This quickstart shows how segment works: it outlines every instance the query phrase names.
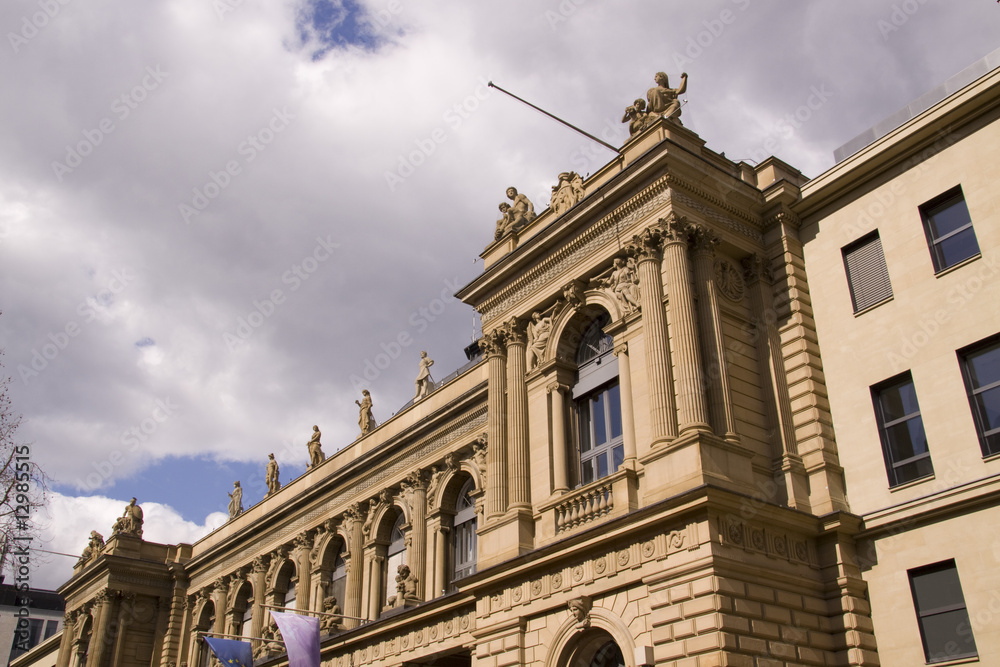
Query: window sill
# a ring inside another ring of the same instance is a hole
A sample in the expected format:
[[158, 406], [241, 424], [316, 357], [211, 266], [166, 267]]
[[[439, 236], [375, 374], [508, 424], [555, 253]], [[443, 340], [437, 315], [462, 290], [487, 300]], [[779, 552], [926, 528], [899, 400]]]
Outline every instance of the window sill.
[[978, 655], [972, 656], [941, 661], [927, 662], [926, 665], [933, 665], [936, 667], [949, 667], [953, 665], [959, 665], [979, 662], [981, 658]]
[[984, 456], [983, 459], [984, 462], [990, 462], [1000, 460], [1000, 451], [995, 453], [989, 454]]
[[980, 252], [955, 264], [940, 270], [935, 273], [935, 278], [939, 278], [946, 275], [971, 263], [981, 259], [982, 255]]
[[894, 486], [889, 487], [889, 492], [894, 492], [909, 488], [935, 479], [935, 476], [932, 472], [932, 474]]
[[854, 316], [858, 317], [875, 309], [885, 304], [894, 300], [894, 296], [891, 296], [877, 303], [871, 305], [861, 310], [854, 312]]

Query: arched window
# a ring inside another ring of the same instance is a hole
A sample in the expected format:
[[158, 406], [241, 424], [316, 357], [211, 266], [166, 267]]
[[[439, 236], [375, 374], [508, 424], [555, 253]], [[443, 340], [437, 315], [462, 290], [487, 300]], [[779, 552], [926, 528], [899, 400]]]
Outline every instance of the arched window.
[[625, 667], [625, 661], [619, 646], [613, 641], [609, 641], [598, 648], [590, 662], [590, 667]]
[[292, 580], [289, 584], [284, 597], [284, 606], [292, 609], [296, 608], [297, 588], [296, 581]]
[[391, 532], [386, 554], [385, 569], [383, 575], [383, 605], [388, 604], [388, 599], [397, 594], [395, 580], [398, 567], [406, 563], [406, 556], [405, 537], [402, 529], [406, 519], [401, 511], [397, 517]]
[[236, 616], [239, 621], [240, 625], [235, 628], [236, 633], [245, 637], [251, 635], [252, 620], [253, 612], [253, 589], [250, 582], [243, 582], [235, 598], [234, 609]]
[[615, 472], [624, 460], [624, 451], [618, 361], [613, 352], [613, 340], [602, 330], [611, 318], [605, 313], [593, 320], [584, 332], [576, 353], [577, 381], [573, 389], [573, 397], [577, 415], [576, 432], [579, 456], [579, 485], [585, 485]]
[[197, 660], [196, 664], [200, 667], [209, 667], [211, 658], [211, 651], [203, 640], [199, 636], [198, 632], [212, 632], [214, 625], [216, 612], [214, 603], [210, 601], [205, 604], [199, 617], [198, 623], [196, 624], [194, 637], [196, 641]]
[[453, 556], [452, 589], [454, 588], [454, 582], [476, 572], [477, 535], [477, 520], [474, 501], [471, 494], [475, 487], [470, 477], [460, 491], [456, 505], [456, 513], [453, 520], [454, 524], [452, 533], [453, 539]]
[[327, 596], [334, 596], [341, 607], [345, 605], [346, 582], [347, 572], [346, 561], [344, 557], [345, 553], [344, 544], [340, 542], [335, 556], [329, 585], [327, 589]]

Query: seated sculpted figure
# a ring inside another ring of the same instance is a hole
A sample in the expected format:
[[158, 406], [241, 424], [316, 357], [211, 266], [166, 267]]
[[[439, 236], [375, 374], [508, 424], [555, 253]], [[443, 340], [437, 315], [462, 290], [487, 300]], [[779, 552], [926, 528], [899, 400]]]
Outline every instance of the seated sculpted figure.
[[398, 606], [402, 606], [407, 602], [414, 602], [419, 600], [417, 592], [417, 577], [413, 574], [408, 566], [404, 564], [398, 566], [396, 580], [397, 595], [389, 603]]
[[647, 91], [647, 110], [649, 114], [655, 116], [668, 117], [680, 124], [681, 106], [679, 96], [686, 92], [688, 73], [682, 73], [680, 86], [675, 89], [669, 88], [669, 82], [667, 74], [659, 71], [654, 78], [657, 85]]
[[320, 617], [320, 626], [321, 634], [329, 634], [343, 628], [343, 618], [336, 615], [343, 613], [337, 601], [336, 597], [331, 595], [323, 599], [323, 610], [326, 615]]

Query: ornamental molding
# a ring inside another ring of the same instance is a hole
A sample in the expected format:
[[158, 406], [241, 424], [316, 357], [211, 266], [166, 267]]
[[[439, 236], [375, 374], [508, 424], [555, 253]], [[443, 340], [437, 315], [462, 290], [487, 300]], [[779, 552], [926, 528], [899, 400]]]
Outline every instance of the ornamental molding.
[[668, 188], [668, 177], [664, 176], [602, 218], [526, 272], [522, 277], [512, 282], [482, 303], [479, 308], [484, 323], [490, 323], [527, 296], [537, 294], [556, 277], [583, 263], [594, 254], [597, 249], [609, 243], [622, 232], [667, 203], [671, 197]]
[[[192, 576], [191, 588], [196, 589], [221, 576], [232, 573], [240, 567], [250, 564], [257, 556], [271, 552], [292, 540], [303, 531], [315, 529], [326, 520], [347, 511], [349, 503], [367, 497], [365, 492], [374, 487], [387, 487], [386, 482], [418, 467], [418, 463], [430, 455], [473, 433], [481, 433], [486, 425], [487, 407], [484, 405], [441, 427], [404, 449], [405, 454], [371, 469], [364, 475], [345, 485], [345, 490], [321, 502], [314, 508], [287, 524], [267, 532], [266, 536], [248, 544], [224, 557], [216, 559], [212, 566]], [[340, 508], [332, 513], [331, 508]]]
[[[724, 215], [714, 208], [707, 205], [702, 201], [693, 198], [678, 190], [672, 190], [672, 197], [674, 201], [682, 204], [684, 208], [697, 212], [704, 218], [716, 224], [751, 240], [760, 246], [764, 244], [763, 235], [752, 226], [760, 223], [745, 216], [746, 222], [742, 222], [732, 217]], [[679, 186], [686, 190], [687, 188]]]
[[426, 622], [409, 626], [396, 632], [380, 633], [381, 639], [364, 643], [352, 650], [339, 652], [329, 655], [322, 655], [323, 664], [333, 667], [348, 667], [382, 661], [392, 664], [399, 662], [391, 657], [408, 654], [429, 647], [437, 651], [450, 645], [466, 645], [475, 644], [471, 634], [476, 629], [476, 613], [472, 607], [458, 610], [453, 610]]
[[745, 552], [761, 554], [793, 563], [798, 563], [814, 568], [819, 568], [809, 546], [809, 540], [804, 536], [760, 524], [747, 521], [735, 515], [728, 515], [720, 518], [719, 542], [724, 545], [744, 550]]

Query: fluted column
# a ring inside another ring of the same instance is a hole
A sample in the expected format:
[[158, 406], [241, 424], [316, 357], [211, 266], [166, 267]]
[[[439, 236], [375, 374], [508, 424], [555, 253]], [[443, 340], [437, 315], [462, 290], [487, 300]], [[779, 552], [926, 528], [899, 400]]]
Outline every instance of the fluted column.
[[214, 624], [211, 631], [222, 635], [225, 631], [225, 622], [227, 609], [228, 583], [222, 578], [216, 581], [212, 594], [212, 598], [215, 612]]
[[76, 619], [78, 618], [80, 609], [65, 613], [57, 660], [56, 667], [69, 667], [71, 658], [73, 651], [73, 641], [76, 629]]
[[[363, 515], [359, 504], [355, 503], [345, 512], [344, 527], [348, 535], [345, 592], [345, 601], [341, 604], [345, 615], [361, 618], [362, 614], [362, 577], [364, 570], [363, 543]], [[348, 619], [344, 619], [345, 624], [349, 627], [355, 627], [359, 621]]]
[[678, 400], [678, 420], [681, 433], [710, 429], [703, 371], [697, 331], [697, 314], [695, 309], [688, 256], [688, 243], [692, 227], [682, 218], [673, 214], [661, 220], [664, 230], [663, 262], [665, 269], [665, 280], [671, 308], [670, 326], [673, 340], [673, 352], [677, 370], [676, 380]]
[[435, 561], [435, 597], [443, 594], [447, 586], [447, 565], [449, 561], [448, 538], [448, 534], [450, 530], [447, 526], [439, 525], [436, 532], [437, 557]]
[[427, 486], [422, 473], [418, 471], [410, 472], [403, 485], [403, 496], [410, 508], [410, 529], [411, 539], [407, 547], [406, 557], [412, 573], [417, 577], [417, 590], [418, 596], [425, 585], [428, 575], [426, 567], [426, 541], [427, 529], [426, 510], [427, 506], [426, 495]]
[[382, 604], [382, 589], [383, 567], [384, 558], [376, 553], [373, 547], [370, 554], [367, 559], [369, 573], [369, 607], [368, 618], [375, 621], [379, 616]]
[[180, 645], [179, 640], [181, 636], [183, 621], [185, 596], [187, 585], [187, 575], [183, 565], [177, 562], [169, 564], [168, 569], [172, 582], [172, 590], [169, 604], [167, 625], [160, 655], [162, 664], [169, 662], [179, 663]]
[[95, 607], [92, 633], [89, 646], [87, 663], [86, 667], [103, 667], [110, 643], [109, 627], [109, 620], [115, 613], [114, 605], [115, 595], [104, 588], [95, 598]]
[[[263, 606], [266, 602], [267, 573], [268, 567], [268, 558], [264, 556], [257, 556], [252, 564], [252, 572], [251, 577], [253, 592], [253, 612], [251, 620], [251, 636], [260, 638], [264, 625], [264, 619], [266, 610]], [[255, 640], [250, 643], [255, 649], [259, 643]]]
[[508, 503], [507, 468], [506, 387], [507, 374], [506, 335], [501, 331], [495, 330], [484, 335], [480, 343], [487, 358], [488, 374], [487, 436], [489, 445], [487, 451], [486, 520], [503, 515], [507, 511]]
[[297, 582], [296, 587], [296, 609], [310, 610], [311, 576], [310, 553], [313, 541], [307, 533], [301, 533], [296, 538], [294, 556], [296, 567]]
[[526, 334], [522, 324], [512, 317], [505, 327], [507, 338], [507, 417], [510, 472], [508, 480], [509, 488], [509, 508], [531, 509], [528, 426], [527, 387], [525, 382], [526, 366]]
[[627, 249], [637, 262], [640, 285], [640, 298], [646, 354], [646, 362], [653, 443], [677, 437], [676, 412], [670, 344], [667, 331], [667, 322], [663, 302], [664, 295], [661, 271], [663, 233], [659, 227], [653, 227], [632, 238]]
[[707, 383], [711, 424], [714, 433], [730, 440], [738, 439], [729, 383], [728, 369], [725, 354], [725, 343], [716, 284], [715, 249], [720, 240], [706, 227], [699, 225], [692, 230], [693, 261], [695, 282], [698, 298], [698, 319], [708, 371], [706, 379]]
[[127, 627], [135, 616], [134, 610], [135, 598], [135, 594], [122, 594], [119, 599], [117, 617], [113, 650], [110, 657], [110, 664], [115, 665], [121, 664], [127, 635]]
[[552, 443], [553, 491], [557, 493], [568, 491], [568, 473], [569, 457], [566, 438], [566, 419], [565, 392], [569, 390], [565, 385], [557, 382], [548, 384], [547, 388], [552, 400]]
[[622, 428], [624, 455], [623, 467], [634, 468], [637, 457], [637, 451], [634, 420], [634, 408], [632, 392], [632, 383], [630, 363], [627, 343], [623, 342], [615, 346], [614, 351], [619, 363], [619, 378], [621, 405]]

